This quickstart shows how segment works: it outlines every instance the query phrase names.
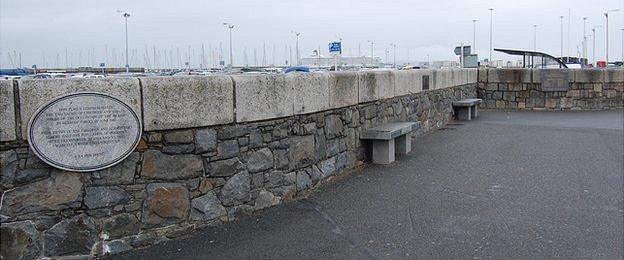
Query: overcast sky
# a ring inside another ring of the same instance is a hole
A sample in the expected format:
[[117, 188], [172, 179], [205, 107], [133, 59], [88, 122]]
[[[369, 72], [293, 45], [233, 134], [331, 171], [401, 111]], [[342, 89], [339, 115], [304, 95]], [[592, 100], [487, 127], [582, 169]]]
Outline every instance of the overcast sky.
[[[408, 58], [412, 61], [437, 60], [456, 59], [451, 49], [462, 42], [469, 45], [473, 40], [473, 19], [476, 19], [476, 49], [481, 59], [489, 57], [489, 8], [493, 8], [493, 47], [498, 48], [533, 49], [533, 24], [537, 25], [537, 49], [558, 56], [560, 52], [560, 15], [565, 16], [564, 54], [576, 55], [577, 45], [582, 51], [583, 23], [582, 17], [587, 17], [586, 34], [591, 35], [591, 28], [598, 24], [596, 43], [596, 57], [602, 60], [605, 56], [605, 11], [611, 9], [624, 9], [624, 0], [524, 0], [518, 1], [494, 0], [361, 0], [357, 1], [339, 0], [226, 0], [222, 1], [198, 0], [173, 1], [167, 0], [102, 0], [0, 0], [0, 68], [16, 66], [22, 53], [22, 66], [42, 65], [45, 57], [45, 66], [64, 66], [66, 47], [71, 65], [90, 65], [102, 62], [123, 64], [124, 26], [122, 15], [115, 13], [119, 9], [131, 13], [128, 23], [130, 52], [133, 56], [131, 66], [145, 66], [146, 55], [153, 64], [154, 46], [158, 63], [163, 63], [173, 55], [176, 64], [179, 50], [182, 63], [189, 55], [193, 64], [199, 64], [202, 42], [207, 65], [219, 56], [218, 48], [221, 43], [226, 60], [228, 55], [227, 29], [221, 24], [226, 21], [235, 25], [233, 37], [235, 65], [243, 64], [247, 55], [247, 63], [253, 65], [255, 48], [258, 64], [262, 62], [264, 43], [266, 47], [266, 62], [282, 64], [287, 55], [287, 45], [295, 52], [295, 36], [291, 31], [300, 32], [300, 56], [307, 56], [320, 46], [322, 54], [326, 54], [328, 42], [343, 38], [343, 55], [363, 55], [370, 55], [369, 39], [374, 42], [374, 54], [384, 59], [384, 51], [394, 42], [397, 46], [397, 59], [403, 61]], [[610, 13], [610, 60], [621, 59], [624, 22], [623, 11]], [[588, 36], [588, 57], [592, 59], [592, 38]], [[494, 59], [510, 59], [511, 57], [494, 53]], [[571, 14], [568, 42], [568, 9]]]

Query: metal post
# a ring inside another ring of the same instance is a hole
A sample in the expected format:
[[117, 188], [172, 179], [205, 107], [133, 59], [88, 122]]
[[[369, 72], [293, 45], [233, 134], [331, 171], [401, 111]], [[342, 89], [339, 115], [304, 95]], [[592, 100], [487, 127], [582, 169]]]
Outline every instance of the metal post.
[[385, 54], [384, 52], [385, 56], [385, 62], [387, 65], [388, 61], [388, 50], [386, 47], [384, 50]]
[[534, 29], [534, 50], [536, 53], [537, 49], [537, 25], [535, 25], [537, 24], [533, 25]]
[[605, 56], [606, 66], [608, 66], [609, 58], [609, 26], [608, 21], [609, 23], [608, 16], [608, 11], [604, 13], [605, 17], [605, 31], [606, 43]]
[[563, 43], [564, 45], [563, 38], [564, 33], [563, 20], [564, 16], [560, 16], [561, 31], [560, 44], [560, 58], [563, 58], [563, 47], [564, 49]]
[[620, 10], [618, 9], [611, 9], [613, 10], [609, 10], [604, 13], [605, 17], [605, 34], [606, 40], [605, 61], [607, 67], [609, 63], [609, 24], [608, 13], [611, 12], [616, 12]]
[[230, 70], [233, 66], [233, 49], [232, 36], [232, 32], [233, 26], [229, 27], [229, 47], [230, 65]]
[[396, 59], [396, 46], [397, 48], [396, 44], [393, 44], [393, 62], [395, 70], [397, 68]]
[[202, 46], [201, 53], [200, 69], [203, 70], [205, 65], [205, 52], [204, 45], [202, 42]]
[[568, 9], [568, 19], [567, 36], [567, 56], [570, 57], [571, 55], [570, 51], [570, 47], [571, 43], [570, 38], [571, 24], [570, 26], [571, 20], [571, 9]]
[[586, 23], [587, 17], [583, 17], [583, 58], [587, 59], [587, 51], [586, 44], [587, 46], [586, 27]]
[[474, 19], [472, 20], [473, 24], [473, 51], [471, 52], [472, 54], [476, 53], [476, 21], [478, 20]]
[[492, 26], [493, 20], [493, 8], [488, 9], [490, 10], [490, 39], [489, 56], [489, 61], [491, 65], [492, 59], [492, 33], [493, 24]]
[[232, 36], [232, 32], [234, 27], [235, 26], [224, 21], [223, 25], [230, 30], [229, 31], [229, 52], [230, 60], [229, 69], [232, 69], [233, 67], [233, 49]]
[[374, 42], [369, 40], [368, 42], [371, 44], [371, 63], [373, 66], [375, 62], [374, 59]]
[[[535, 24], [533, 25], [534, 29], [534, 44], [533, 48], [534, 52], [537, 52], [537, 25]], [[531, 58], [531, 67], [534, 68], [535, 66], [535, 62], [534, 57], [536, 56], [532, 55]]]
[[126, 73], [129, 73], [129, 63], [128, 44], [128, 17], [130, 17], [130, 14], [126, 12], [126, 13], [122, 14], [125, 19], [125, 57], [126, 63], [125, 65], [126, 69]]
[[460, 68], [463, 68], [464, 66], [463, 61], [464, 63], [463, 59], [464, 49], [464, 44], [462, 43], [459, 45], [461, 46], [460, 49]]
[[361, 45], [362, 44], [358, 43], [358, 57], [361, 57]]
[[[295, 31], [291, 31], [292, 34], [293, 32], [296, 36], [296, 47], [295, 51], [296, 59], [296, 64], [297, 66], [300, 65], [299, 52], [299, 37], [300, 33]], [[292, 61], [291, 62], [292, 64]]]
[[598, 65], [596, 63], [595, 51], [596, 39], [596, 27], [594, 27], [593, 29], [592, 27], [592, 32], [593, 36], [592, 37], [593, 42], [592, 47], [592, 59], [594, 66]]
[[297, 65], [300, 65], [300, 61], [299, 48], [299, 35], [301, 34], [297, 33], [296, 34], [296, 55]]

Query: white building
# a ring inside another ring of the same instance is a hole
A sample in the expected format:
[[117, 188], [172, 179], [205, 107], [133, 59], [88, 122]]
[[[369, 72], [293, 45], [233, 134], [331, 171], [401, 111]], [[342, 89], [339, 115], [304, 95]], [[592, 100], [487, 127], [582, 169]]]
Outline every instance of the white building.
[[301, 58], [301, 65], [305, 66], [314, 67], [329, 67], [334, 66], [335, 62], [338, 66], [347, 67], [377, 67], [381, 65], [381, 60], [377, 57], [374, 58], [362, 56], [363, 57], [336, 57], [338, 58], [330, 57], [325, 57], [318, 55], [313, 56]]

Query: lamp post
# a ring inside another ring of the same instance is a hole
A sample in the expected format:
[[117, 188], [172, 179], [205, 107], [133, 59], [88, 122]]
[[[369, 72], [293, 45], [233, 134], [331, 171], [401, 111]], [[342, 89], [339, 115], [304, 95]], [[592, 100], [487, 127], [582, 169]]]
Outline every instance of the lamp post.
[[299, 47], [299, 39], [300, 33], [295, 31], [291, 31], [292, 34], [293, 32], [296, 36], [296, 64], [299, 65], [300, 65]]
[[118, 10], [117, 13], [121, 13], [125, 20], [125, 61], [126, 73], [129, 73], [129, 64], [128, 45], [128, 19], [130, 16], [131, 15], [127, 12], [122, 11]]
[[476, 24], [477, 20], [475, 19], [472, 20], [473, 24], [473, 50], [472, 54], [475, 54], [476, 52]]
[[370, 40], [366, 41], [371, 44], [371, 60], [372, 58], [371, 63], [373, 64], [375, 63], [374, 58], [374, 42]]
[[396, 46], [397, 48], [396, 44], [392, 43], [391, 46], [393, 46], [393, 65], [395, 69], [397, 68], [396, 59]]
[[592, 59], [595, 67], [597, 65], [596, 62], [595, 50], [596, 44], [596, 29], [600, 27], [601, 27], [601, 25], [597, 25], [592, 28], [592, 42], [593, 40], [592, 49]]
[[533, 47], [535, 48], [533, 48], [536, 53], [537, 49], [537, 29], [538, 25], [535, 24], [533, 25], [534, 29], [534, 45]]
[[385, 64], [388, 64], [388, 56], [389, 52], [387, 48], [386, 47], [384, 51], [385, 55]]
[[609, 57], [609, 23], [608, 14], [611, 12], [615, 12], [620, 10], [618, 9], [613, 9], [609, 10], [604, 13], [605, 17], [605, 33], [606, 41], [605, 60], [608, 67]]
[[563, 43], [564, 27], [563, 23], [564, 19], [564, 16], [560, 16], [561, 31], [560, 44], [560, 57], [562, 60], [563, 56], [563, 47], [564, 41]]
[[489, 53], [489, 61], [491, 65], [492, 59], [492, 39], [493, 17], [493, 12], [494, 8], [489, 8], [490, 12], [490, 31], [489, 36], [490, 40]]
[[568, 14], [567, 18], [568, 22], [567, 29], [567, 41], [566, 39], [567, 47], [567, 55], [568, 57], [572, 56], [570, 52], [570, 47], [571, 43], [570, 38], [571, 24], [571, 20], [572, 16], [571, 13], [571, 9], [568, 9]]
[[583, 58], [587, 59], [587, 50], [586, 45], [587, 47], [586, 27], [586, 23], [587, 17], [583, 17]]
[[222, 24], [227, 28], [229, 29], [229, 56], [230, 60], [229, 67], [231, 70], [233, 66], [233, 50], [232, 45], [233, 47], [232, 40], [232, 32], [234, 27], [235, 26], [229, 23], [225, 22]]

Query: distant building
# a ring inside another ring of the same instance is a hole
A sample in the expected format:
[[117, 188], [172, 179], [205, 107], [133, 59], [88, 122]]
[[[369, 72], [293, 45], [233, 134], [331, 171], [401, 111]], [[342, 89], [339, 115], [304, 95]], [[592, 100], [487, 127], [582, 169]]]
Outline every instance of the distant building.
[[374, 58], [362, 56], [363, 57], [340, 57], [336, 58], [332, 57], [314, 56], [301, 58], [301, 65], [305, 66], [314, 67], [329, 67], [334, 66], [335, 61], [339, 66], [346, 67], [378, 67], [382, 64], [380, 58], [376, 57]]
[[433, 68], [431, 69], [440, 68], [457, 68], [461, 65], [459, 61], [447, 60], [443, 61], [420, 62], [416, 62], [415, 65], [420, 67], [423, 68]]

